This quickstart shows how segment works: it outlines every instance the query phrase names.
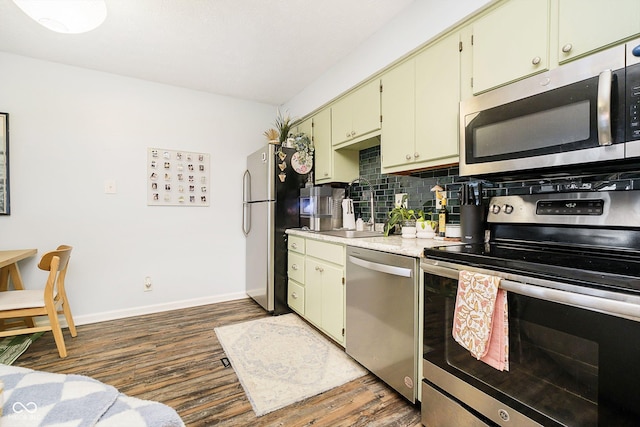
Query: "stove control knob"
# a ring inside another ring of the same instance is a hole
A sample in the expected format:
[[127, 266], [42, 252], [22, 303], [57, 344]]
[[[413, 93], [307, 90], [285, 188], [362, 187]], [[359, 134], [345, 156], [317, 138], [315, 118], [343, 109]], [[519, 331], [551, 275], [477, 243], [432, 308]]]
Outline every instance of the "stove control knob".
[[505, 204], [503, 208], [505, 214], [511, 214], [513, 212], [514, 208], [512, 205]]
[[494, 204], [491, 207], [491, 211], [493, 214], [497, 214], [500, 213], [501, 209], [502, 208], [498, 205]]

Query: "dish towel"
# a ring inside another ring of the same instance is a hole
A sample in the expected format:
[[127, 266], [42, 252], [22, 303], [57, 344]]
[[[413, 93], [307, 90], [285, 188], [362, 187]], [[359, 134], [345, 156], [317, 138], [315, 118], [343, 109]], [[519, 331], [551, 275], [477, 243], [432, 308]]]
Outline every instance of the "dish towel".
[[507, 295], [506, 291], [499, 289], [500, 277], [471, 272], [463, 270], [459, 274], [459, 280], [454, 313], [453, 328], [453, 337], [458, 343], [471, 352], [474, 357], [501, 371], [508, 370], [508, 314]]

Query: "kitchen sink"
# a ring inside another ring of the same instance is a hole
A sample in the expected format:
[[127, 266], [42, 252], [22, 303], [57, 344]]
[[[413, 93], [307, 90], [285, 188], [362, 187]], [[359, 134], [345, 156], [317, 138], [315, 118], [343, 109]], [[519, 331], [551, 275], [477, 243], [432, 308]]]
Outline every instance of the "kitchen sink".
[[355, 238], [378, 237], [382, 237], [384, 233], [375, 231], [362, 231], [342, 229], [332, 230], [320, 231], [319, 234], [329, 235], [334, 236], [348, 238]]

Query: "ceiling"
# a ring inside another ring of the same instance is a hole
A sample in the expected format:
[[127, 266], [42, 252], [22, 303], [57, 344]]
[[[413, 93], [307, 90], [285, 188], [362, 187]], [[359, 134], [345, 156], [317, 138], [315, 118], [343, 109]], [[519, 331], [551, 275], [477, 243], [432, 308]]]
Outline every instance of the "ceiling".
[[48, 30], [29, 18], [10, 0], [0, 0], [0, 51], [177, 86], [275, 105], [280, 105], [288, 101], [410, 5], [415, 0], [106, 0], [108, 15], [102, 26], [85, 34], [60, 34]]

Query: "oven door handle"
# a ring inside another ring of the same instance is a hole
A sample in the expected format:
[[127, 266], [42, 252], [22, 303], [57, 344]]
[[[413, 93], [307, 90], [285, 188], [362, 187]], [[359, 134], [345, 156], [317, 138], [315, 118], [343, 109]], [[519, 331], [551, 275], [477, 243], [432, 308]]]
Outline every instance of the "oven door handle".
[[501, 279], [500, 287], [507, 291], [531, 297], [593, 311], [633, 320], [640, 321], [640, 305], [633, 303], [623, 301], [607, 299], [594, 296], [548, 288]]
[[[636, 321], [640, 321], [640, 304], [632, 302], [611, 299], [550, 288], [527, 283], [523, 283], [501, 278], [499, 287], [507, 291], [530, 297], [580, 308], [611, 315]], [[459, 270], [430, 263], [425, 263], [424, 260], [421, 264], [421, 268], [425, 273], [455, 279], [459, 279]], [[492, 274], [488, 272], [486, 274]]]

